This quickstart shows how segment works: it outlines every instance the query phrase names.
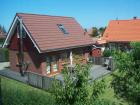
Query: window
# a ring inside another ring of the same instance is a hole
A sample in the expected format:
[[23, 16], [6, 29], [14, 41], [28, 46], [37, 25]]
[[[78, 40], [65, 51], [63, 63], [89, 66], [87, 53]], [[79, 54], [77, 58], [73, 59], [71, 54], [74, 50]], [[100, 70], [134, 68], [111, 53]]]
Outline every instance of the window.
[[20, 58], [20, 54], [18, 53], [16, 53], [16, 64], [19, 65]]
[[57, 25], [61, 31], [65, 34], [70, 34], [68, 32], [62, 24], [57, 24]]
[[58, 63], [57, 65], [58, 60], [56, 56], [52, 56], [52, 68], [54, 72], [57, 71], [58, 71]]
[[50, 74], [51, 72], [51, 58], [49, 57], [46, 58], [46, 63], [47, 67], [46, 68], [47, 74]]

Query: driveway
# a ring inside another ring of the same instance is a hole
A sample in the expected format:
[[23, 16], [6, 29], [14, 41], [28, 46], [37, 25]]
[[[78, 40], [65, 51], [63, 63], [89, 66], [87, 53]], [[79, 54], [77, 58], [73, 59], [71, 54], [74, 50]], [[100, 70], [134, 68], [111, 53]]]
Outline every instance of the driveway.
[[107, 70], [107, 68], [100, 65], [93, 65], [91, 69], [91, 71], [90, 75], [92, 79], [96, 79], [101, 77], [111, 72], [112, 71]]
[[15, 72], [9, 69], [11, 68], [9, 68], [10, 66], [9, 62], [0, 62], [0, 75], [13, 79], [14, 79], [21, 82], [27, 83], [28, 79], [27, 76], [22, 77], [19, 72]]
[[0, 70], [4, 70], [4, 69], [9, 67], [9, 62], [0, 62]]

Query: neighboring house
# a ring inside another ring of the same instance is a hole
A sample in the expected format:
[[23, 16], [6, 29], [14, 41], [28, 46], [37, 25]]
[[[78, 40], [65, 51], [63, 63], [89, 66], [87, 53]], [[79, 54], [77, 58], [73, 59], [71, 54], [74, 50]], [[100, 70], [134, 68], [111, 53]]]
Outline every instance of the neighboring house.
[[9, 57], [11, 69], [18, 72], [22, 69], [29, 71], [38, 73], [47, 76], [51, 76], [58, 73], [62, 70], [63, 66], [63, 64], [67, 63], [72, 65], [73, 63], [73, 56], [74, 54], [81, 55], [83, 58], [83, 63], [86, 63], [86, 61], [88, 57], [91, 50], [91, 46], [95, 43], [87, 34], [86, 35], [83, 29], [80, 25], [74, 18], [70, 17], [55, 16], [43, 15], [29, 14], [17, 13], [14, 19], [9, 31], [6, 39], [4, 43], [3, 47], [8, 47], [9, 49]]
[[0, 29], [0, 47], [2, 47], [2, 45], [6, 37], [6, 32], [5, 34], [1, 28]]
[[110, 49], [114, 48], [117, 48], [122, 50], [126, 50], [130, 48], [129, 43], [132, 42], [138, 41], [139, 43], [140, 39], [140, 19], [137, 19], [135, 16], [133, 19], [127, 20], [114, 20], [110, 21], [108, 26], [105, 31], [102, 38], [97, 41], [99, 43], [97, 44], [104, 45], [106, 42], [106, 47], [107, 45]]

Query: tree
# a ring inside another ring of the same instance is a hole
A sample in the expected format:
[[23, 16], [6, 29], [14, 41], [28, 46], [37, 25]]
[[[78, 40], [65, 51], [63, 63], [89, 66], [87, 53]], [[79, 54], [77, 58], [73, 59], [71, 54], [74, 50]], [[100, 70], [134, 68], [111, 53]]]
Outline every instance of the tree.
[[[104, 81], [94, 81], [90, 80], [89, 75], [91, 66], [89, 65], [79, 65], [78, 63], [74, 69], [74, 73], [69, 72], [69, 70], [66, 66], [63, 70], [63, 74], [64, 82], [62, 86], [59, 82], [55, 82], [54, 85], [54, 87], [52, 91], [54, 97], [57, 105], [111, 105], [106, 101], [100, 100], [99, 97], [100, 94], [103, 93], [105, 86]], [[114, 105], [113, 103], [112, 105]]]
[[131, 43], [132, 50], [128, 53], [119, 51], [117, 54], [116, 58], [117, 64], [117, 70], [113, 75], [112, 87], [114, 88], [115, 93], [119, 96], [124, 98], [127, 99], [127, 100], [137, 104], [138, 105], [140, 105], [140, 43], [136, 42], [135, 43]]
[[92, 28], [92, 32], [91, 36], [93, 37], [97, 37], [99, 35], [98, 31], [99, 30], [95, 27]]
[[106, 28], [107, 27], [102, 27], [98, 28], [94, 27], [93, 26], [91, 36], [94, 37], [96, 37], [100, 35], [101, 36], [102, 36]]
[[99, 31], [99, 35], [103, 36], [104, 32], [106, 28], [107, 27], [101, 27], [97, 30]]
[[4, 26], [2, 28], [3, 33], [6, 33], [6, 30]]

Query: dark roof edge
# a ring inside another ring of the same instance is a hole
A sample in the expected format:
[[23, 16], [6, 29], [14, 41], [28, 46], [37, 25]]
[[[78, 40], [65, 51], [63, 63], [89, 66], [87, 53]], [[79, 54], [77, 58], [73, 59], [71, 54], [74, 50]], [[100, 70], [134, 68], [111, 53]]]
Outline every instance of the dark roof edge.
[[68, 47], [62, 48], [52, 49], [50, 49], [43, 51], [40, 52], [45, 53], [55, 51], [67, 50], [70, 49], [82, 47], [91, 46], [96, 43], [92, 43], [92, 44], [81, 45]]

